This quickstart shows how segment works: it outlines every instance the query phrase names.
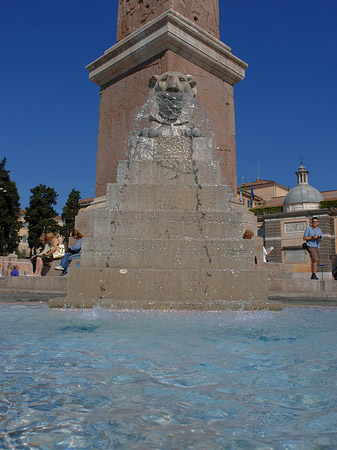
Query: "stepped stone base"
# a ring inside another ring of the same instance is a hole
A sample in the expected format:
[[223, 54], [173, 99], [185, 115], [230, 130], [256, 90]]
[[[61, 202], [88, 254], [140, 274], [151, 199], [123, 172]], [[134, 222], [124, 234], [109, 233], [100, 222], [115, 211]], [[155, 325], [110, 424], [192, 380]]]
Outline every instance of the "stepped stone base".
[[219, 162], [213, 160], [212, 143], [205, 138], [169, 137], [141, 138], [133, 143], [136, 159], [119, 162], [117, 183], [107, 185], [105, 206], [94, 213], [93, 236], [82, 239], [81, 267], [70, 269], [68, 277], [67, 299], [51, 301], [50, 306], [92, 307], [96, 305], [121, 309], [129, 308], [154, 309], [198, 309], [202, 310], [280, 308], [279, 303], [268, 304], [267, 275], [265, 270], [255, 268], [254, 259], [256, 252], [254, 240], [243, 240], [244, 217], [241, 211], [232, 209], [230, 188], [223, 183]]
[[115, 309], [137, 309], [188, 310], [192, 309], [201, 310], [241, 310], [264, 309], [281, 310], [283, 305], [279, 302], [268, 302], [264, 271], [256, 270], [231, 269], [223, 270], [209, 269], [187, 270], [122, 269], [74, 268], [69, 271], [67, 298], [55, 299], [49, 303], [51, 307], [67, 307], [90, 308], [97, 306]]

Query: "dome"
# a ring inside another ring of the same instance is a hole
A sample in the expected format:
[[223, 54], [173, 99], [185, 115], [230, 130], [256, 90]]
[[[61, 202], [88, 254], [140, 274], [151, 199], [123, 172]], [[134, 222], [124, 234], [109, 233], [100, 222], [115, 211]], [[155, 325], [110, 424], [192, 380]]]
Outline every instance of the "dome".
[[298, 203], [318, 203], [324, 200], [319, 191], [310, 185], [306, 185], [302, 184], [295, 187], [290, 190], [286, 196], [284, 200], [283, 205]]
[[319, 209], [321, 200], [323, 202], [323, 198], [319, 191], [313, 187], [308, 183], [308, 175], [309, 173], [301, 163], [300, 167], [296, 173], [297, 177], [297, 186], [291, 189], [286, 196], [283, 202], [283, 211], [302, 210]]

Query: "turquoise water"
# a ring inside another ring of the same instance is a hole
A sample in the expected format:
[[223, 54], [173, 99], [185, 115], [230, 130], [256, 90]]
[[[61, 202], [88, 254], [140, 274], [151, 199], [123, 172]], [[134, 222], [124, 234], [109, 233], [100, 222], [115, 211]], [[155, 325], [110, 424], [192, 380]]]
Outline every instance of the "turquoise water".
[[337, 362], [336, 339], [337, 309], [311, 308], [288, 308], [279, 313], [262, 311], [254, 313], [234, 312], [209, 313], [201, 312], [116, 312], [97, 309], [93, 311], [54, 311], [42, 306], [0, 306], [0, 346], [1, 360], [0, 383], [0, 449], [40, 450], [61, 449], [209, 450], [253, 449], [270, 450], [320, 450], [337, 448]]

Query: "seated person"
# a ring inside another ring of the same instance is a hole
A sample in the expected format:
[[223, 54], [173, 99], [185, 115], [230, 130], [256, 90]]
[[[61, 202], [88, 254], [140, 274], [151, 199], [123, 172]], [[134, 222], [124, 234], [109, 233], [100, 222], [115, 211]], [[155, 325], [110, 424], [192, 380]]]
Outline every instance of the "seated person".
[[35, 271], [34, 276], [41, 276], [42, 270], [44, 266], [50, 267], [53, 259], [53, 253], [55, 253], [58, 245], [58, 241], [54, 234], [49, 232], [39, 237], [42, 244], [44, 243], [44, 247], [42, 251], [36, 255], [35, 254], [31, 259], [33, 266], [34, 271], [34, 261], [35, 263]]
[[45, 236], [46, 235], [42, 234], [39, 239], [41, 244], [39, 248], [42, 248], [42, 251], [38, 253], [37, 253], [30, 258], [33, 268], [33, 274], [35, 274], [36, 269], [36, 265], [37, 259], [42, 253], [42, 252], [44, 249], [46, 243], [45, 240]]
[[15, 264], [12, 270], [10, 275], [13, 277], [14, 276], [19, 276], [19, 269], [18, 271], [19, 267], [16, 265]]
[[80, 257], [82, 240], [83, 236], [77, 229], [72, 232], [72, 236], [76, 241], [75, 245], [71, 246], [68, 247], [68, 250], [63, 257], [60, 263], [61, 264], [53, 269], [57, 270], [62, 271], [62, 275], [66, 275], [68, 270], [69, 265], [72, 260], [81, 258]]

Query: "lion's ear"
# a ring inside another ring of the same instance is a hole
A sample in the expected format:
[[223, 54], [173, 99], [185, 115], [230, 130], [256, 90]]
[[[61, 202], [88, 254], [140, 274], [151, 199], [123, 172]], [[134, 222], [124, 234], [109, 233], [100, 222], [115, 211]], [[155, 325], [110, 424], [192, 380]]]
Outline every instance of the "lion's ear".
[[192, 90], [194, 96], [198, 95], [197, 94], [197, 82], [195, 78], [191, 75], [186, 75], [187, 80], [188, 80]]
[[153, 89], [156, 83], [159, 78], [159, 75], [153, 75], [150, 79], [148, 84], [149, 88], [149, 89]]

